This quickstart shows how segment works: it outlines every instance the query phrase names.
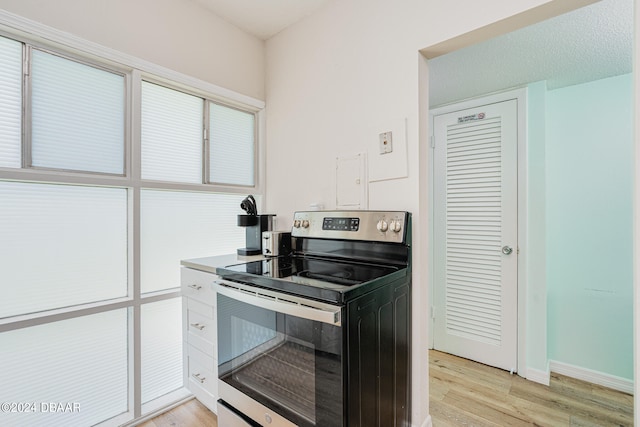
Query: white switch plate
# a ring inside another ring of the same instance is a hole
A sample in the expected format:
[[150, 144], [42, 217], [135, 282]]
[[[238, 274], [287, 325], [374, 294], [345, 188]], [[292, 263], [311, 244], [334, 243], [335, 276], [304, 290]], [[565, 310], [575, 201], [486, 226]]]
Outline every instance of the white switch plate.
[[[375, 182], [408, 177], [407, 133], [407, 118], [391, 118], [383, 120], [381, 124], [371, 125], [366, 134], [361, 137], [368, 141], [368, 154], [367, 161], [369, 182]], [[388, 132], [392, 133], [392, 152], [381, 154], [380, 145], [380, 134]]]
[[384, 154], [393, 152], [392, 141], [392, 133], [393, 132], [389, 131], [388, 132], [384, 132], [379, 134], [380, 148], [380, 154]]

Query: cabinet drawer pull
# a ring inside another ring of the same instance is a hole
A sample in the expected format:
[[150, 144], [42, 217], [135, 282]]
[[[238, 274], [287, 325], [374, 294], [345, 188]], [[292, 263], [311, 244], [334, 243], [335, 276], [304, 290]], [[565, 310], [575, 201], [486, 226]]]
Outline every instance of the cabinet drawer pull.
[[189, 285], [189, 287], [195, 290], [199, 290], [203, 288], [202, 287], [201, 285], [193, 284], [191, 285]]
[[201, 331], [207, 326], [197, 323], [193, 323], [189, 325]]
[[201, 377], [199, 373], [197, 374], [192, 374], [192, 377], [198, 381], [202, 384], [204, 383], [206, 379], [205, 377]]

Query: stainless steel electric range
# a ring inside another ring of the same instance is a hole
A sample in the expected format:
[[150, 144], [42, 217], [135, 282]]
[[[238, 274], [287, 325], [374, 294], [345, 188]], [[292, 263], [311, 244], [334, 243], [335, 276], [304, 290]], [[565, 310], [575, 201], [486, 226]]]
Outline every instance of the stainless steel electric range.
[[314, 211], [295, 213], [292, 230], [292, 253], [259, 261], [227, 266], [217, 270], [222, 279], [217, 282], [219, 390], [218, 413], [219, 425], [226, 427], [245, 426], [310, 426], [333, 427], [410, 426], [410, 398], [411, 216], [408, 212], [386, 211]]

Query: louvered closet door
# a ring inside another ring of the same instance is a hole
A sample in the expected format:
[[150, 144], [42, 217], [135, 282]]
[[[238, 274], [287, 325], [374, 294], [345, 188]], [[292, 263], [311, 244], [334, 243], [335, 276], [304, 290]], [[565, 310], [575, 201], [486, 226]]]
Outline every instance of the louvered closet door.
[[510, 101], [434, 116], [434, 345], [435, 349], [508, 370], [516, 370], [517, 364], [517, 100]]

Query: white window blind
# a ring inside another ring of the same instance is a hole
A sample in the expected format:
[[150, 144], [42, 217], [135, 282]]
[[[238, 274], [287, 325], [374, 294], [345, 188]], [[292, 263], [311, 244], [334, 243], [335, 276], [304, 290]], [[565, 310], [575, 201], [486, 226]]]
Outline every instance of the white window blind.
[[21, 144], [22, 84], [22, 44], [16, 41], [0, 37], [0, 167], [8, 167], [17, 168], [21, 167]]
[[[0, 413], [2, 426], [62, 426], [121, 425], [183, 397], [187, 391], [183, 385], [182, 301], [175, 292], [157, 292], [180, 287], [180, 259], [231, 253], [245, 246], [245, 230], [236, 225], [243, 195], [215, 194], [215, 186], [192, 186], [212, 182], [243, 186], [255, 185], [255, 115], [212, 103], [206, 98], [139, 80], [140, 70], [128, 71], [75, 49], [59, 49], [41, 38], [36, 45], [26, 31], [22, 42], [0, 37], [0, 175], [3, 168], [25, 168], [20, 172], [6, 170], [0, 180], [0, 317], [6, 331], [0, 334], [0, 402], [46, 404], [29, 413]], [[204, 129], [209, 127], [212, 146], [206, 147]], [[141, 257], [133, 255], [133, 242], [140, 242]], [[133, 286], [131, 274], [141, 276], [141, 287]], [[126, 161], [130, 153], [140, 153], [140, 161]], [[141, 363], [129, 365], [138, 355], [135, 349], [140, 349]], [[139, 124], [134, 110], [128, 106], [140, 106]], [[212, 148], [212, 157], [204, 155], [206, 148]], [[141, 219], [136, 218], [138, 204], [141, 208]], [[13, 181], [18, 172], [23, 182]], [[141, 84], [141, 91], [128, 90]], [[140, 125], [140, 134], [131, 130]], [[45, 183], [49, 175], [55, 182]]]
[[127, 292], [127, 191], [123, 189], [12, 182], [0, 182], [0, 289], [0, 318], [126, 296]]
[[255, 166], [255, 115], [247, 112], [216, 104], [210, 102], [210, 163], [209, 182], [216, 183], [250, 186], [255, 184], [254, 172]]
[[116, 174], [124, 174], [124, 110], [125, 82], [123, 76], [33, 49], [32, 54], [32, 165], [37, 167]]
[[142, 179], [191, 183], [202, 183], [203, 112], [203, 99], [161, 86], [146, 82], [142, 82], [142, 115], [141, 122]]
[[[23, 413], [1, 411], [0, 419], [3, 426], [53, 427], [58, 426], [90, 426], [126, 412], [128, 408], [127, 308], [1, 333], [0, 334], [0, 402], [32, 403], [36, 404], [36, 411]], [[41, 404], [71, 404], [69, 412], [52, 412], [50, 406], [41, 407]]]
[[245, 246], [245, 230], [237, 225], [237, 213], [243, 213], [239, 206], [244, 196], [239, 195], [141, 190], [141, 289], [143, 293], [179, 287], [180, 283], [180, 261], [184, 259], [216, 255], [235, 252], [237, 248]]
[[143, 404], [178, 389], [183, 386], [182, 318], [182, 304], [181, 297], [152, 303], [144, 304], [141, 308], [141, 381], [142, 387], [141, 391]]

